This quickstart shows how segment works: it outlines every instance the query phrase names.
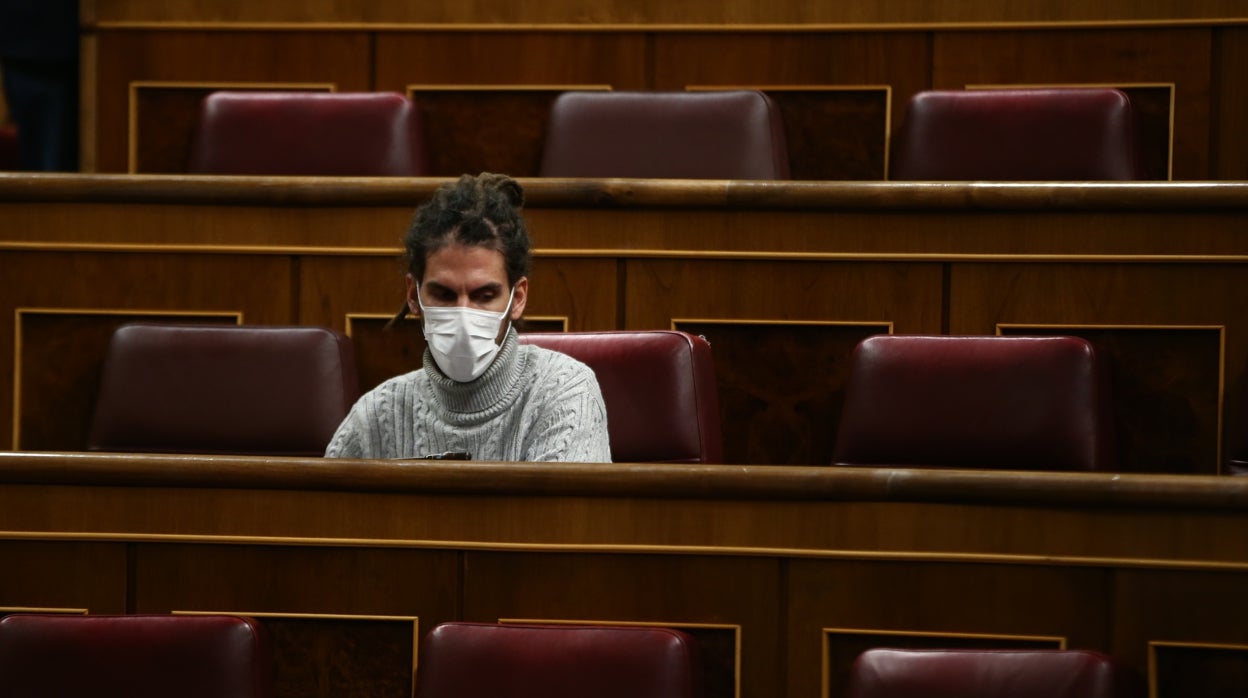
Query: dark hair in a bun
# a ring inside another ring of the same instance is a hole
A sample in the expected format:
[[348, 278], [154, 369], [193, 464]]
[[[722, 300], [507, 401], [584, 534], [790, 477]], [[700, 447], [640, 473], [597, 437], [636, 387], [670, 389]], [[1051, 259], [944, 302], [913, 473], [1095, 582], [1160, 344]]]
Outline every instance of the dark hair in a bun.
[[[429, 201], [418, 208], [404, 239], [405, 259], [409, 272], [418, 283], [423, 280], [428, 256], [451, 243], [495, 249], [503, 255], [508, 282], [512, 286], [529, 272], [531, 252], [529, 237], [521, 213], [525, 195], [520, 184], [506, 174], [482, 173], [476, 176], [463, 175], [457, 181], [440, 186]], [[396, 318], [401, 318], [406, 312], [406, 306]]]

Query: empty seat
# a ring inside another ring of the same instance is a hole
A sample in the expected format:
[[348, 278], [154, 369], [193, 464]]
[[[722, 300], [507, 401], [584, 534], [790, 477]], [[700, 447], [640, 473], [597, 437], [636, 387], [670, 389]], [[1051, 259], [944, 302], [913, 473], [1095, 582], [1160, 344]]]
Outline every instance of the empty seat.
[[559, 96], [552, 105], [546, 130], [540, 175], [550, 177], [689, 178], [696, 179], [788, 179], [789, 164], [782, 117], [777, 106], [760, 91], [736, 90], [704, 92], [568, 92]]
[[146, 452], [310, 456], [321, 456], [332, 435], [359, 395], [351, 339], [322, 327], [298, 327], [153, 324], [139, 323], [120, 327], [110, 340], [88, 440], [89, 450], [140, 453]]
[[1143, 164], [1135, 129], [1132, 105], [1126, 94], [1116, 89], [1070, 88], [1062, 89], [1017, 89], [920, 92], [911, 98], [904, 121], [894, 138], [891, 154], [890, 179], [899, 180], [1130, 180], [1143, 178]]
[[1102, 653], [1082, 650], [924, 650], [872, 649], [861, 654], [852, 665], [848, 698], [1144, 698], [1143, 683], [1138, 675], [1127, 666]]
[[273, 695], [269, 644], [264, 629], [251, 619], [231, 616], [128, 615], [120, 616], [13, 614], [0, 619], [0, 696], [91, 696], [101, 698], [266, 698]]
[[443, 623], [429, 632], [420, 645], [415, 698], [587, 698], [700, 698], [702, 691], [700, 654], [694, 639], [681, 631], [666, 628]]
[[420, 176], [428, 174], [427, 156], [419, 110], [411, 101], [399, 93], [349, 93], [224, 91], [212, 93], [204, 99], [192, 145], [189, 172], [201, 174], [260, 175], [389, 176]]
[[852, 352], [833, 462], [842, 465], [938, 466], [1048, 470], [1114, 470], [1115, 444], [1109, 383], [1105, 368], [1089, 341], [1073, 337], [928, 336], [882, 335], [864, 339]]
[[722, 440], [716, 380], [710, 346], [703, 338], [677, 331], [608, 331], [604, 332], [541, 333], [521, 333], [519, 341], [568, 354], [593, 368], [602, 391], [607, 411], [612, 460], [616, 462], [665, 462], [722, 463]]

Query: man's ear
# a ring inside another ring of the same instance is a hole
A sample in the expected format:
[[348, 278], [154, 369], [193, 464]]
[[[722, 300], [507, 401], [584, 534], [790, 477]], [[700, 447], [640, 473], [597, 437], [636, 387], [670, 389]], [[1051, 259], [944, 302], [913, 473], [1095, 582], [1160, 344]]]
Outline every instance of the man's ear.
[[516, 281], [514, 288], [512, 302], [512, 306], [509, 314], [510, 320], [515, 321], [521, 318], [527, 304], [528, 282], [527, 277], [522, 277]]
[[414, 316], [422, 315], [418, 299], [419, 288], [419, 284], [410, 273], [405, 275], [406, 293], [406, 300], [409, 312]]

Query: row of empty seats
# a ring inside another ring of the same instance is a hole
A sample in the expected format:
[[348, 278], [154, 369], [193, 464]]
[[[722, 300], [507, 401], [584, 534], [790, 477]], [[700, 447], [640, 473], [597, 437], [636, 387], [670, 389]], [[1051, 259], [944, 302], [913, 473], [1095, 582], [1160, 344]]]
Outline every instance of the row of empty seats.
[[[968, 337], [881, 335], [862, 341], [853, 353], [833, 462], [844, 465], [947, 466], [1045, 470], [1114, 471], [1115, 443], [1109, 381], [1103, 362], [1088, 341], [1073, 337]], [[88, 442], [90, 450], [319, 456], [359, 393], [351, 339], [325, 328], [136, 324], [119, 327], [110, 341]], [[722, 463], [723, 453], [716, 377], [711, 348], [704, 338], [677, 331], [522, 333], [519, 341], [570, 354], [595, 370], [606, 403], [613, 460], [619, 462]]]
[[[1132, 106], [1125, 92], [1107, 88], [932, 91], [915, 94], [891, 150], [890, 177], [895, 180], [1130, 180], [1144, 177]], [[784, 180], [791, 175], [782, 110], [764, 93], [754, 89], [696, 92], [574, 91], [560, 94], [551, 105], [538, 175], [549, 177], [595, 177]], [[421, 176], [432, 174], [420, 108], [410, 99], [398, 93], [337, 93], [224, 91], [210, 94], [203, 103], [188, 167], [192, 173], [250, 175]]]
[[[263, 625], [250, 618], [224, 615], [160, 615], [92, 616], [16, 614], [0, 618], [0, 676], [6, 696], [90, 696], [137, 698], [266, 698], [275, 695], [271, 644]], [[450, 622], [435, 626], [420, 643], [414, 695], [418, 698], [582, 698], [704, 698], [702, 653], [695, 638], [679, 629], [635, 626], [494, 624]], [[1135, 671], [1103, 653], [1081, 650], [915, 650], [881, 648], [866, 651], [854, 661], [846, 696], [858, 698], [1142, 698], [1144, 685]]]

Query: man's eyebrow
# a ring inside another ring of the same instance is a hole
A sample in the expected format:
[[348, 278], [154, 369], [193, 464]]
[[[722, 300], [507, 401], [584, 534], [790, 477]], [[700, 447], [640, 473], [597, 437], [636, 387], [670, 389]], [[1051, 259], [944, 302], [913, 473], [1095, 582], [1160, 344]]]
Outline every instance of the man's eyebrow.
[[[469, 290], [469, 294], [472, 294], [484, 291], [489, 291], [500, 292], [505, 287], [502, 283], [495, 281], [491, 281]], [[434, 291], [453, 291], [455, 290], [438, 282], [433, 280], [427, 280], [424, 285], [427, 289]]]
[[503, 285], [498, 282], [489, 282], [471, 290], [470, 293], [476, 293], [484, 291], [490, 291], [499, 292], [503, 289]]

